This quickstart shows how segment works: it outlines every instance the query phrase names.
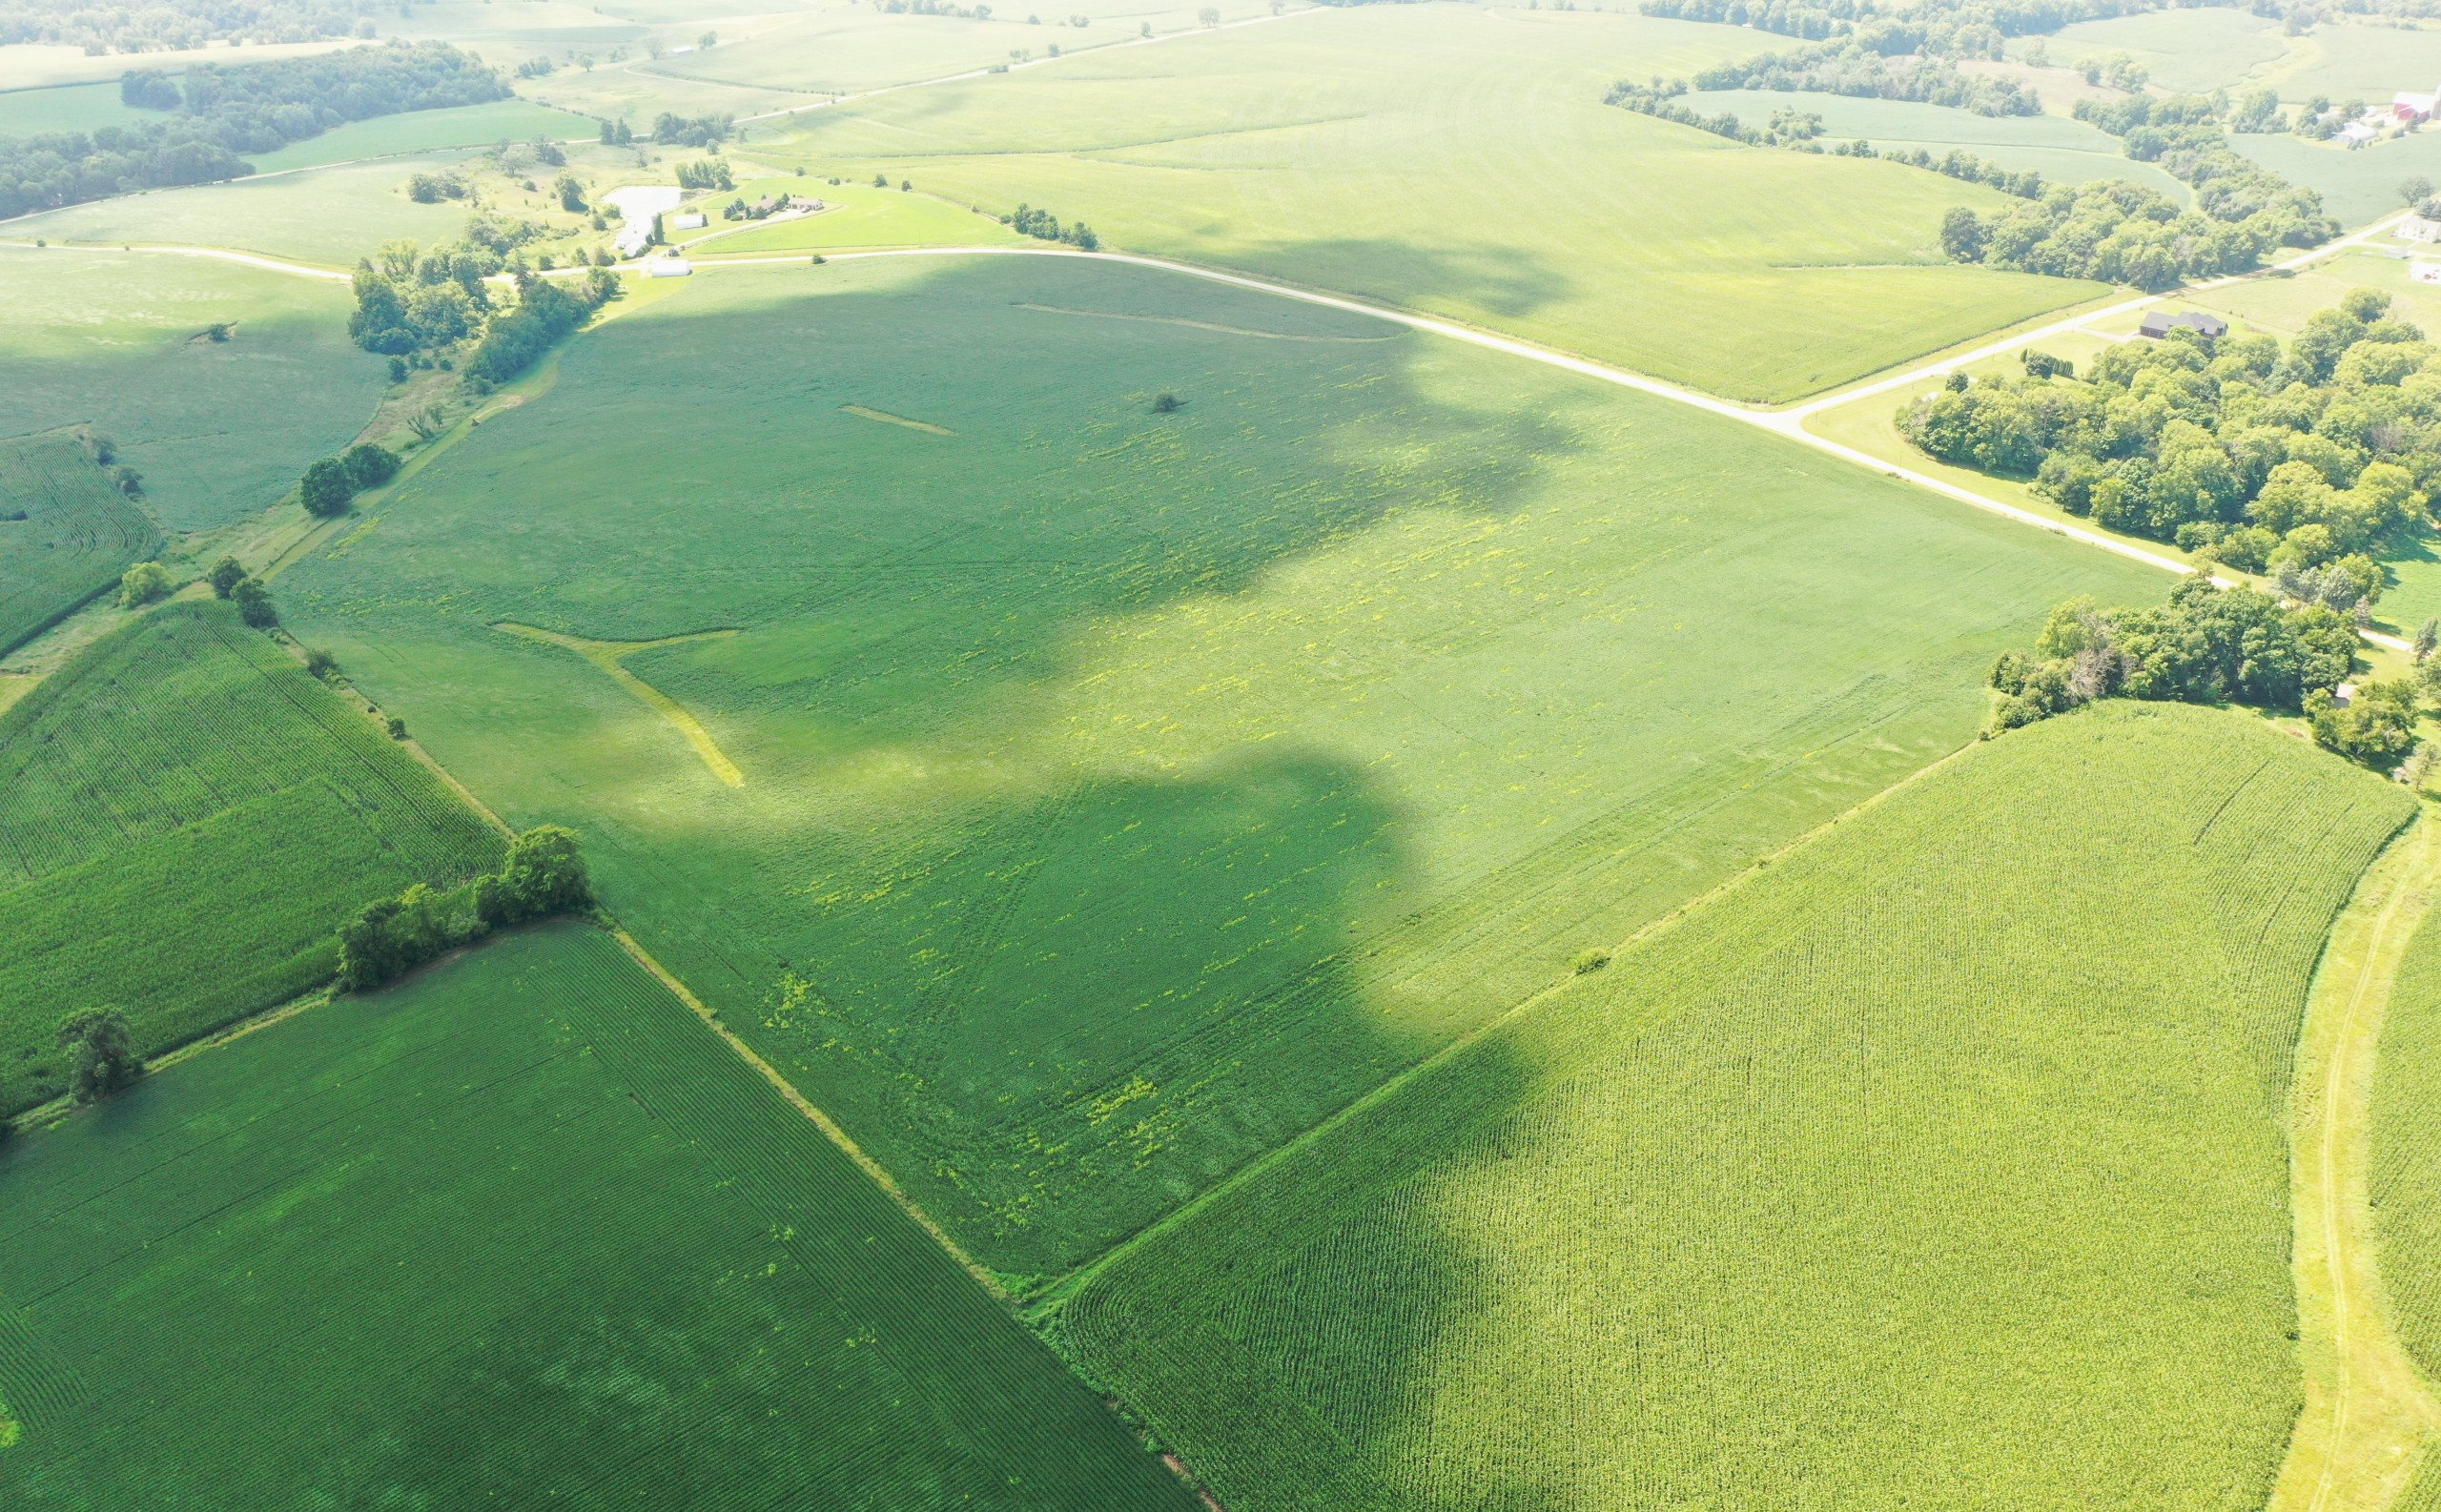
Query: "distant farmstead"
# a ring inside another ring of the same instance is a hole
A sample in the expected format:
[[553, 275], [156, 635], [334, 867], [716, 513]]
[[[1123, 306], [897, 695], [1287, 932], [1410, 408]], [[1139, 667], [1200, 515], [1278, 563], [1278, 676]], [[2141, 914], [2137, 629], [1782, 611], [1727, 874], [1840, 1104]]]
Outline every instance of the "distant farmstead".
[[2139, 335], [2157, 339], [2166, 336], [2174, 329], [2183, 328], [2191, 329], [2207, 337], [2217, 338], [2225, 335], [2228, 329], [2226, 321], [2217, 317], [2200, 312], [2172, 313], [2157, 311], [2146, 313], [2139, 326]]

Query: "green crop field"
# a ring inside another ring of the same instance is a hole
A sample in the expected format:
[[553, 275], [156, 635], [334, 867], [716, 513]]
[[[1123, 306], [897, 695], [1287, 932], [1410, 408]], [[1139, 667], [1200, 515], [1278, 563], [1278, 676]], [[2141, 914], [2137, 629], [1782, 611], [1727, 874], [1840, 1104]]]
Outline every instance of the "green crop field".
[[147, 1051], [180, 1042], [318, 984], [337, 970], [336, 926], [356, 909], [417, 881], [455, 884], [497, 863], [499, 840], [453, 793], [267, 637], [240, 625], [229, 606], [209, 602], [168, 605], [113, 633], [0, 715], [0, 1114], [41, 1101], [60, 1090], [59, 1059], [49, 1041], [54, 1022], [71, 1008], [110, 1005], [124, 1010]]
[[2285, 1093], [2305, 991], [2328, 927], [2364, 866], [2414, 808], [2406, 792], [2238, 714], [2120, 703], [2002, 737], [1850, 818], [1112, 1260], [1063, 1307], [1060, 1331], [1091, 1378], [1119, 1392], [1236, 1512], [1293, 1507], [2172, 1507], [2249, 1512], [2263, 1504], [2301, 1400], [2289, 1264]]
[[1024, 201], [1091, 224], [1112, 246], [1210, 263], [1453, 317], [1740, 398], [1783, 399], [1829, 386], [2102, 292], [2096, 285], [1953, 265], [1938, 253], [1937, 228], [1951, 206], [2000, 207], [1997, 192], [1897, 165], [1754, 148], [1601, 104], [1619, 76], [1673, 75], [1775, 45], [1766, 33], [1619, 13], [1372, 5], [873, 100], [803, 117], [786, 143], [756, 143], [756, 153], [856, 179], [875, 172], [1001, 215]]
[[511, 937], [376, 997], [345, 999], [277, 1024], [151, 1078], [109, 1106], [0, 1147], [0, 1496], [14, 1512], [103, 1512], [108, 1509], [539, 1506], [1189, 1512], [1193, 1498], [841, 1153], [604, 934], [565, 925]]
[[2188, 188], [2156, 165], [2129, 160], [2118, 140], [2093, 127], [2061, 115], [1988, 116], [1957, 108], [1909, 102], [1757, 91], [1709, 91], [1689, 92], [1678, 102], [1710, 117], [1727, 112], [1748, 124], [1764, 125], [1774, 112], [1791, 109], [1823, 117], [1825, 142], [1864, 140], [1884, 151], [1920, 148], [1938, 156], [1954, 149], [2016, 169], [2036, 169], [2048, 183], [2073, 184], [2112, 177], [2143, 184], [2183, 204], [2191, 197]]
[[[2039, 44], [2053, 65], [2076, 67], [2125, 53], [2147, 71], [2153, 84], [2172, 92], [2202, 92], [2245, 87], [2292, 57], [2292, 43], [2282, 35], [2281, 20], [2228, 7], [2183, 7], [2071, 25], [2046, 36], [2021, 38], [2011, 44], [2010, 56], [2019, 57]], [[2431, 88], [2431, 84], [2396, 86]], [[2334, 29], [2323, 26], [2317, 35]]]
[[[87, 424], [114, 438], [124, 460], [142, 473], [148, 503], [173, 531], [223, 524], [277, 501], [310, 461], [343, 446], [366, 421], [385, 384], [381, 364], [346, 340], [347, 289], [245, 266], [186, 255], [0, 248], [0, 359], [12, 380], [0, 386], [0, 435]], [[226, 342], [205, 338], [214, 322], [234, 327]]]
[[1724, 420], [1369, 319], [1146, 270], [1053, 257], [901, 258], [709, 274], [578, 340], [547, 397], [493, 419], [279, 583], [291, 614], [510, 821], [579, 824], [612, 907], [678, 973], [837, 1116], [990, 1265], [1021, 1277], [1056, 1274], [1553, 977], [1577, 949], [1610, 943], [1718, 877], [1968, 739], [1982, 715], [1981, 670], [2068, 593], [2140, 602], [2166, 591], [2162, 575], [1917, 493]]
[[110, 482], [73, 434], [56, 433], [0, 440], [0, 654], [10, 650], [116, 582], [125, 568], [154, 554], [163, 540], [157, 524]]
[[2369, 1193], [2379, 1246], [2381, 1278], [2390, 1299], [2391, 1323], [2427, 1376], [2441, 1373], [2441, 1164], [2434, 1157], [2441, 1145], [2441, 926], [2429, 922], [2414, 936], [2389, 998], [2373, 1083]]
[[250, 160], [258, 173], [269, 174], [367, 158], [424, 153], [441, 149], [485, 146], [510, 140], [594, 138], [598, 128], [594, 120], [521, 100], [504, 100], [450, 109], [412, 112], [348, 123], [268, 153], [255, 154]]

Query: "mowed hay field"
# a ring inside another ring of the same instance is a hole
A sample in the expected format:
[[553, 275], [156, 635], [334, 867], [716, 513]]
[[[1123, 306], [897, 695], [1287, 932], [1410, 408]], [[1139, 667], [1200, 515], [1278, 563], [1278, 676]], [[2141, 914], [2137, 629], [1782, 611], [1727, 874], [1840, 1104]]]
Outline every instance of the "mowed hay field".
[[1195, 1502], [1066, 1371], [840, 1152], [605, 935], [564, 925], [516, 934], [375, 997], [340, 999], [151, 1077], [104, 1107], [0, 1147], [0, 1491], [11, 1512], [112, 1512], [129, 1508], [524, 1507], [903, 1509], [923, 1507], [1189, 1512]]
[[1913, 492], [1725, 420], [1375, 320], [1136, 267], [1054, 257], [973, 257], [722, 270], [578, 339], [548, 396], [492, 419], [279, 584], [288, 614], [512, 823], [575, 823], [612, 908], [689, 985], [825, 1107], [988, 1264], [1025, 1284], [1074, 1265], [1710, 883], [1970, 738], [1984, 714], [1983, 669], [2070, 593], [2140, 603], [2166, 593], [2167, 576]]
[[0, 652], [10, 650], [114, 583], [125, 568], [157, 551], [163, 537], [152, 519], [110, 481], [74, 433], [56, 433], [0, 440]]
[[2328, 924], [2365, 865], [2414, 810], [2408, 793], [2240, 715], [2178, 705], [2103, 705], [1980, 746], [1836, 826], [1117, 1257], [1065, 1304], [1058, 1326], [1084, 1370], [1147, 1416], [1234, 1512], [1287, 1508], [1933, 1507], [2015, 1512], [2107, 1506], [2257, 1509], [2267, 1494], [2301, 1400], [2289, 1260], [2285, 1093], [2305, 991]]
[[322, 983], [337, 971], [336, 927], [354, 909], [419, 881], [453, 885], [497, 864], [502, 843], [478, 815], [287, 653], [218, 603], [180, 603], [158, 609], [104, 638], [0, 715], [0, 1114], [16, 1111], [65, 1090], [52, 1027], [70, 1010], [109, 1005], [125, 1011], [143, 1051], [174, 1045]]
[[[178, 255], [0, 248], [0, 361], [13, 380], [0, 386], [0, 435], [86, 424], [115, 439], [123, 460], [142, 473], [147, 504], [172, 530], [194, 530], [229, 522], [276, 502], [312, 460], [344, 447], [372, 413], [386, 384], [382, 363], [346, 339], [349, 289], [223, 261]], [[215, 322], [234, 327], [226, 342], [205, 338]]]
[[873, 172], [1003, 215], [1022, 201], [1089, 224], [1113, 247], [1210, 263], [1450, 317], [1747, 400], [1790, 399], [2105, 291], [2097, 285], [1953, 265], [1938, 253], [1938, 226], [1950, 207], [2000, 208], [1997, 192], [1897, 165], [1754, 148], [1601, 104], [1619, 76], [1674, 75], [1780, 44], [1766, 32], [1615, 13], [1417, 5], [1361, 7], [853, 104], [801, 118], [788, 141], [753, 146], [755, 154], [868, 180]]

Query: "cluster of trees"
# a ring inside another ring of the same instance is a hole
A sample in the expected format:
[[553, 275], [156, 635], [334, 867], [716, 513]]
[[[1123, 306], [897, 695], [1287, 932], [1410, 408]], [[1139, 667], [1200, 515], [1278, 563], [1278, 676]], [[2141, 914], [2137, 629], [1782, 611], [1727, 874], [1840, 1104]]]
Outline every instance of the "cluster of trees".
[[2140, 96], [2118, 102], [2079, 101], [2074, 115], [2121, 139], [2130, 159], [2153, 163], [2193, 189], [2196, 208], [2216, 221], [2237, 224], [2259, 224], [2277, 234], [2278, 245], [2311, 246], [2337, 235], [2341, 227], [2326, 214], [2318, 193], [2293, 185], [2231, 150], [2219, 121], [2226, 103], [2221, 95]]
[[222, 39], [259, 43], [286, 43], [374, 34], [372, 17], [384, 7], [373, 0], [81, 0], [70, 6], [55, 0], [0, 0], [0, 45], [33, 43], [80, 47], [89, 54], [194, 49]]
[[237, 67], [198, 66], [187, 72], [183, 88], [155, 72], [133, 86], [148, 106], [171, 112], [167, 120], [0, 140], [0, 217], [140, 190], [217, 181], [250, 172], [241, 154], [272, 151], [349, 120], [504, 98], [507, 86], [475, 56], [441, 44], [389, 44], [318, 56]]
[[2071, 600], [2053, 610], [2031, 656], [2005, 651], [1995, 664], [1988, 681], [2002, 699], [1993, 716], [1992, 734], [2029, 724], [2101, 698], [2113, 696], [2205, 704], [2235, 702], [2275, 708], [2299, 708], [2311, 694], [2329, 695], [2354, 667], [2358, 637], [2345, 617], [2322, 605], [2288, 606], [2269, 594], [2244, 587], [2223, 590], [2200, 574], [2184, 581], [2161, 607], [2101, 609], [2088, 597]]
[[1947, 213], [1939, 234], [1943, 252], [1955, 260], [2061, 276], [2088, 278], [2159, 292], [2186, 280], [2251, 270], [2276, 246], [2313, 244], [2326, 221], [2305, 221], [2285, 205], [2262, 210], [2238, 220], [2218, 219], [2199, 209], [2183, 211], [2164, 194], [2124, 180], [2100, 180], [2073, 186], [2053, 186], [2020, 205], [1985, 217], [1963, 206]]
[[1991, 116], [2034, 115], [2041, 109], [2034, 90], [2011, 77], [1966, 74], [1949, 58], [1910, 52], [1885, 53], [1861, 40], [1832, 41], [1715, 65], [1693, 74], [1693, 86], [1705, 90], [1753, 89], [1784, 92], [1806, 92], [1950, 106]]
[[1003, 223], [1022, 234], [1040, 239], [1060, 242], [1089, 251], [1098, 248], [1098, 236], [1083, 222], [1079, 221], [1064, 227], [1052, 213], [1021, 203], [1013, 215], [1003, 218]]
[[722, 158], [716, 155], [703, 160], [683, 161], [676, 165], [677, 183], [683, 190], [729, 190], [735, 187], [729, 165]]
[[[727, 138], [733, 127], [735, 117], [726, 113], [688, 117], [664, 112], [655, 117], [651, 140], [660, 145], [708, 148]], [[633, 140], [624, 123], [618, 123], [616, 140], [608, 133], [602, 139], [620, 145]]]
[[492, 318], [463, 367], [468, 376], [479, 382], [496, 384], [516, 377], [533, 364], [542, 355], [580, 327], [602, 304], [619, 296], [618, 278], [606, 269], [596, 267], [572, 291], [559, 282], [528, 276], [519, 278], [519, 301], [509, 312]]
[[1947, 389], [1903, 409], [1899, 425], [1914, 443], [1937, 459], [1987, 471], [2031, 477], [2034, 490], [2067, 511], [2121, 530], [2170, 541], [2243, 571], [2295, 572], [2290, 597], [2331, 599], [2331, 582], [2307, 582], [2304, 573], [2339, 571], [2350, 585], [2349, 603], [2376, 597], [2381, 581], [2369, 556], [2389, 536], [2428, 525], [2428, 496], [2441, 487], [2441, 353], [2412, 325], [2390, 317], [2387, 294], [2357, 289], [2338, 308], [2316, 313], [2285, 350], [2272, 337], [2226, 337], [2216, 342], [2181, 328], [2161, 340], [2126, 342], [2103, 352], [2083, 379], [2059, 375], [1968, 383], [1959, 375]]
[[2072, 24], [2165, 9], [2176, 0], [1926, 0], [1884, 6], [1874, 0], [1648, 0], [1639, 8], [1648, 15], [1738, 26], [1814, 41], [1851, 35], [1866, 37], [1885, 52], [1920, 52], [1952, 57], [2000, 58], [2007, 37], [2051, 33]]
[[345, 512], [358, 493], [389, 481], [402, 466], [398, 455], [373, 442], [359, 442], [338, 456], [322, 459], [309, 465], [299, 482], [300, 501], [307, 512], [317, 518], [331, 519]]
[[457, 889], [437, 890], [420, 882], [397, 898], [372, 904], [340, 928], [340, 985], [351, 991], [372, 989], [499, 928], [589, 908], [594, 899], [575, 832], [557, 826], [541, 826], [514, 837], [502, 868]]
[[243, 623], [255, 628], [267, 629], [278, 623], [277, 611], [270, 599], [267, 586], [260, 579], [250, 574], [235, 557], [223, 555], [208, 572], [205, 580], [217, 597], [235, 603]]

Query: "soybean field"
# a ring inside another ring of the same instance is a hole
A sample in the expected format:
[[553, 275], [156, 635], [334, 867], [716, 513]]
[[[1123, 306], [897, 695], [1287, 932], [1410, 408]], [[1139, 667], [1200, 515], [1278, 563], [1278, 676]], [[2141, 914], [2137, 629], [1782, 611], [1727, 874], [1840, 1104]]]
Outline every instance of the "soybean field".
[[109, 1104], [0, 1148], [0, 1499], [15, 1512], [239, 1506], [275, 1512], [340, 1506], [817, 1507], [871, 1511], [934, 1506], [1090, 1512], [1192, 1512], [1193, 1499], [1111, 1416], [838, 1150], [604, 933], [570, 924], [515, 934], [380, 994], [334, 1001], [148, 1078]]
[[2433, 1154], [2441, 1145], [2441, 928], [2429, 921], [2417, 931], [2400, 967], [2383, 1020], [2371, 1105], [2369, 1192], [2378, 1241], [2381, 1279], [2390, 1298], [2392, 1324], [2419, 1367], [2429, 1375], [2441, 1371], [2441, 1167]]
[[1982, 670], [2070, 593], [2138, 603], [2167, 589], [2161, 574], [1912, 492], [1738, 425], [1373, 320], [1134, 267], [993, 256], [727, 270], [610, 321], [566, 352], [550, 395], [488, 421], [279, 582], [289, 615], [511, 822], [576, 825], [609, 906], [675, 971], [834, 1116], [984, 1263], [1024, 1289], [1062, 1273], [1701, 889], [1969, 739], [1983, 716]]
[[159, 529], [147, 513], [113, 484], [74, 434], [53, 433], [0, 441], [0, 654], [11, 650], [114, 584], [125, 568], [154, 554], [163, 541]]
[[2363, 868], [2415, 808], [2410, 794], [2240, 714], [2174, 705], [2105, 704], [1983, 744], [1866, 807], [1109, 1260], [1067, 1299], [1057, 1323], [1081, 1369], [1140, 1411], [1232, 1509], [1734, 1506], [2022, 1509], [2139, 1504], [2248, 1512], [2264, 1503], [2301, 1400], [2288, 1239], [2286, 1091], [2306, 989], [2328, 926]]
[[419, 881], [454, 885], [497, 864], [501, 844], [492, 829], [441, 783], [269, 638], [239, 623], [229, 605], [211, 601], [173, 603], [112, 633], [0, 715], [0, 1112], [13, 1112], [57, 1093], [64, 1079], [51, 1038], [54, 1021], [71, 1009], [110, 1006], [125, 1011], [145, 1052], [178, 1043], [326, 981], [337, 968], [336, 926], [354, 909]]

